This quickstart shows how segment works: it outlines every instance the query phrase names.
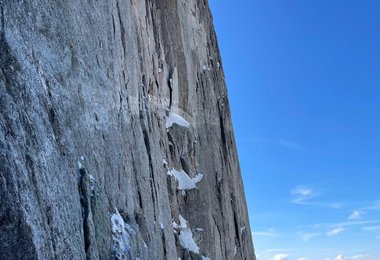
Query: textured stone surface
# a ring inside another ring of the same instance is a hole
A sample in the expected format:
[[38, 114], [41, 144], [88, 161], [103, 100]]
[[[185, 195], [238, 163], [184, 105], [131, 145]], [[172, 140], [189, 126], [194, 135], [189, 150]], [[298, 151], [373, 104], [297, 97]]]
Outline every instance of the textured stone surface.
[[[255, 259], [233, 132], [223, 72], [211, 15], [206, 0], [90, 0], [82, 1], [60, 0], [0, 0], [0, 259], [108, 259], [113, 258], [140, 259], [200, 259], [204, 256], [213, 259]], [[181, 116], [189, 125], [174, 122], [171, 127], [165, 128], [169, 114]], [[187, 190], [178, 190], [180, 181], [187, 181]], [[179, 181], [182, 169], [186, 178]], [[193, 252], [186, 249], [186, 245], [193, 246]]]

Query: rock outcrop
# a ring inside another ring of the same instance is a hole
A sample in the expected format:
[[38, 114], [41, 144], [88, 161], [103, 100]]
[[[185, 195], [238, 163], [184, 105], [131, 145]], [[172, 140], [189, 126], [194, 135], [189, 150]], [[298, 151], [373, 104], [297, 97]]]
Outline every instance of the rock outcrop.
[[227, 259], [255, 259], [243, 188], [240, 173], [220, 55], [207, 0], [87, 0], [83, 1], [61, 0], [0, 0], [0, 259]]

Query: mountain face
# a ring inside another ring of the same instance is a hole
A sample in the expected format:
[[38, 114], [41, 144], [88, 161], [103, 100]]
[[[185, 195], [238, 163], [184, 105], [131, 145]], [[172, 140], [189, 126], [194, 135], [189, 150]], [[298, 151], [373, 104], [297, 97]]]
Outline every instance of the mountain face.
[[207, 0], [0, 0], [0, 259], [240, 259], [255, 259], [248, 216], [231, 121], [230, 111], [221, 60]]

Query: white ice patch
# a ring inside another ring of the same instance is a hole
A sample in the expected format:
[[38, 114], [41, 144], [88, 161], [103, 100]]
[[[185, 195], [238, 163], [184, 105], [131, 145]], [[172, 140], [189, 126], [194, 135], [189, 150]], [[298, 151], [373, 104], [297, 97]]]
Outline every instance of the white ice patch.
[[83, 169], [84, 169], [84, 168], [81, 162], [79, 161], [77, 161], [77, 165], [80, 170]]
[[163, 162], [163, 166], [167, 169], [169, 168], [169, 164], [165, 158], [164, 157], [162, 164]]
[[211, 260], [211, 258], [204, 256], [202, 256], [202, 260]]
[[195, 184], [199, 183], [203, 178], [203, 174], [199, 174], [201, 173], [197, 174], [193, 179], [192, 177], [192, 180], [194, 183]]
[[186, 249], [195, 253], [199, 254], [199, 248], [196, 244], [192, 236], [192, 233], [189, 227], [185, 229], [181, 230], [179, 236], [179, 240], [182, 247]]
[[172, 223], [174, 229], [180, 228], [179, 227], [179, 226], [174, 220]]
[[122, 217], [116, 208], [115, 207], [116, 213], [112, 214], [111, 216], [112, 232], [113, 246], [113, 250], [115, 254], [118, 259], [124, 259], [124, 258], [129, 251], [130, 249], [130, 236], [136, 233], [134, 231], [127, 223], [125, 223]]
[[79, 161], [77, 161], [77, 165], [79, 169], [79, 170], [84, 169], [84, 167], [82, 163], [83, 161], [84, 163], [84, 156], [81, 156]]
[[[175, 225], [181, 229], [181, 230], [179, 234], [179, 240], [182, 247], [186, 249], [195, 253], [199, 254], [199, 248], [195, 242], [193, 238], [192, 232], [190, 228], [187, 225], [187, 221], [180, 215], [179, 214], [180, 225], [176, 225], [178, 224]], [[174, 227], [174, 223], [175, 223], [174, 221], [173, 225]]]
[[89, 176], [90, 180], [91, 181], [95, 181], [95, 177], [94, 176], [90, 174]]
[[180, 224], [179, 227], [183, 229], [188, 227], [187, 224], [187, 220], [186, 220], [181, 216], [183, 215], [179, 215]]
[[202, 180], [203, 176], [203, 174], [197, 174], [194, 178], [190, 178], [186, 172], [182, 170], [179, 171], [173, 168], [174, 169], [169, 170], [167, 174], [174, 177], [178, 182], [178, 189], [181, 190], [190, 190], [196, 188], [196, 184]]
[[166, 128], [168, 128], [172, 127], [173, 124], [176, 124], [182, 127], [189, 128], [191, 124], [182, 117], [176, 113], [172, 112], [169, 112], [169, 116], [167, 118], [166, 124]]
[[240, 227], [240, 234], [241, 234], [245, 231], [246, 227], [247, 226], [242, 226], [244, 227]]
[[99, 195], [97, 189], [97, 184], [96, 180], [94, 176], [90, 174], [89, 176], [90, 184], [91, 192], [91, 196], [93, 196], [94, 197]]

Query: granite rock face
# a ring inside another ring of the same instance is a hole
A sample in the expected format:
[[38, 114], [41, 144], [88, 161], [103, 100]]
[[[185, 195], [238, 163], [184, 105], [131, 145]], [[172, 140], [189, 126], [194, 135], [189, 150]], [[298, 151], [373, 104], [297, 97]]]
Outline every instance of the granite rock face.
[[225, 83], [217, 42], [207, 0], [88, 0], [82, 1], [60, 0], [0, 0], [0, 259], [255, 259], [246, 205], [235, 144]]

